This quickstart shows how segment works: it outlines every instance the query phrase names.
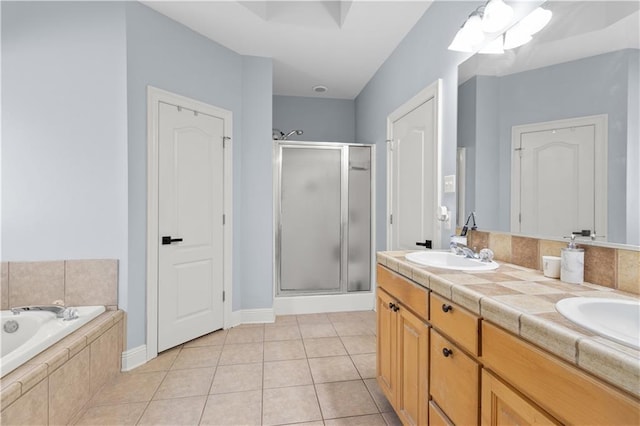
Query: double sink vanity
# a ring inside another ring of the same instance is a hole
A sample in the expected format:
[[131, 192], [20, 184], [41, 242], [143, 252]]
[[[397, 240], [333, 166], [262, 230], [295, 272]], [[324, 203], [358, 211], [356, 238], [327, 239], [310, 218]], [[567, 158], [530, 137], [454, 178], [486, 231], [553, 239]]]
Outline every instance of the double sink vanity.
[[[477, 267], [446, 263], [446, 252], [434, 263], [420, 261], [419, 257], [429, 255], [407, 252], [379, 252], [377, 256], [377, 381], [404, 424], [457, 425], [493, 424], [640, 424], [640, 357], [634, 318], [637, 308], [637, 297], [627, 293], [587, 283], [575, 285], [544, 277], [540, 271], [501, 262]], [[626, 329], [610, 317], [612, 310], [631, 317]], [[607, 336], [607, 325], [622, 335]], [[602, 305], [601, 298], [607, 298], [614, 305]], [[575, 324], [586, 318], [588, 328]], [[556, 308], [557, 302], [564, 306], [562, 315]]]

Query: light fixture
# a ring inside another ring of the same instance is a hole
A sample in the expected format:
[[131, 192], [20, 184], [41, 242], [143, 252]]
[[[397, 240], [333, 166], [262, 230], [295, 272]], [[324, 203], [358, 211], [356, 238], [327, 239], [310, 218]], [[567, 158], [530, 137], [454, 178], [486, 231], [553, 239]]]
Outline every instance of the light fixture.
[[500, 35], [492, 41], [486, 44], [478, 53], [485, 54], [504, 54], [503, 41], [504, 35]]
[[495, 33], [502, 30], [510, 24], [514, 14], [512, 7], [508, 5], [502, 0], [490, 0], [484, 7], [482, 19], [482, 30], [487, 33]]
[[482, 30], [482, 23], [481, 12], [474, 11], [469, 17], [464, 24], [458, 31], [452, 42], [447, 49], [464, 52], [473, 52], [484, 40], [485, 36]]
[[533, 35], [537, 33], [548, 24], [552, 16], [552, 12], [538, 7], [505, 33], [504, 44], [504, 49], [512, 49], [523, 45], [531, 41]]
[[328, 89], [326, 86], [322, 85], [317, 85], [313, 87], [312, 90], [317, 93], [324, 93], [328, 91]]

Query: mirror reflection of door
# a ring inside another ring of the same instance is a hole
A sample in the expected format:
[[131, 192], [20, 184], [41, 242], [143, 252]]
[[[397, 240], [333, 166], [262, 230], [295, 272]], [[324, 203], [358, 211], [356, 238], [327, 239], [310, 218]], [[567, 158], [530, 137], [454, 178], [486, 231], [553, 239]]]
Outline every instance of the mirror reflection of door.
[[591, 122], [587, 119], [567, 120], [556, 123], [545, 123], [514, 127], [513, 136], [512, 175], [512, 232], [520, 234], [556, 237], [567, 236], [576, 231], [587, 230], [598, 235], [606, 233], [600, 212], [596, 212], [596, 201], [606, 196], [601, 193], [597, 180], [602, 173], [600, 161], [606, 169], [606, 158], [598, 158], [598, 152], [606, 152], [606, 140], [600, 134], [597, 121]]
[[438, 95], [438, 83], [435, 83], [406, 103], [388, 117], [389, 148], [388, 153], [389, 176], [388, 185], [388, 210], [390, 214], [388, 225], [388, 250], [412, 250], [419, 249], [416, 243], [431, 240], [434, 248], [439, 247], [440, 231], [436, 215], [436, 209], [439, 204], [438, 181]]

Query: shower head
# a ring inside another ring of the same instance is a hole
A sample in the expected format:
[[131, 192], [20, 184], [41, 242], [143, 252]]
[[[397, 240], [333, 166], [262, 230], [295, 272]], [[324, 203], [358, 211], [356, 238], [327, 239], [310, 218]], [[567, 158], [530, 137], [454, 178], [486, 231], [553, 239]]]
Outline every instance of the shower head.
[[297, 135], [302, 135], [303, 133], [303, 131], [301, 130], [293, 130], [291, 131], [282, 137], [283, 140], [285, 140], [290, 136], [294, 134]]

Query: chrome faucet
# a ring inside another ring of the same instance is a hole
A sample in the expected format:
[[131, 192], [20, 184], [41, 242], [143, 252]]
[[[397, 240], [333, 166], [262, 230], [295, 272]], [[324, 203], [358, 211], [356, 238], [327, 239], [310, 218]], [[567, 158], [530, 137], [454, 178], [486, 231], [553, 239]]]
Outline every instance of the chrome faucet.
[[33, 311], [46, 311], [55, 313], [57, 318], [63, 318], [66, 320], [74, 319], [77, 318], [77, 311], [74, 309], [59, 305], [37, 305], [33, 306], [29, 306], [15, 307], [10, 309], [14, 315], [18, 315], [22, 312]]
[[478, 259], [478, 254], [473, 250], [464, 244], [453, 242], [450, 243], [450, 248], [454, 250], [456, 255], [464, 255], [465, 258], [476, 259]]

